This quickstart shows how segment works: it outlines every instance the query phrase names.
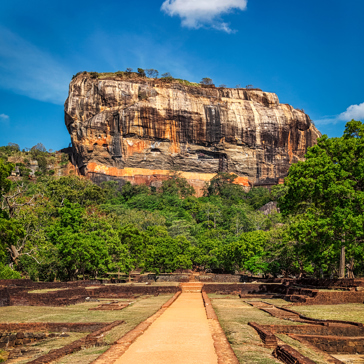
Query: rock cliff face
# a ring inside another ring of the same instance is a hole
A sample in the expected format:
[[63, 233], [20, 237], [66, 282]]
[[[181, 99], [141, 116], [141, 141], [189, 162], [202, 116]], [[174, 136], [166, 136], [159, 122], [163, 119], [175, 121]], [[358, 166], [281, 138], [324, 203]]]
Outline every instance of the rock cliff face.
[[303, 159], [307, 148], [315, 144], [320, 134], [311, 122], [309, 116], [287, 104], [280, 104], [277, 95], [259, 90], [197, 87], [184, 85], [176, 81], [170, 83], [144, 78], [121, 78], [115, 77], [93, 78], [85, 73], [74, 78], [70, 84], [68, 98], [65, 104], [65, 122], [72, 139], [72, 160], [81, 173], [96, 181], [115, 179], [158, 186], [173, 171], [179, 171], [198, 190], [219, 171], [236, 173], [239, 177], [236, 182], [246, 186], [275, 184], [285, 177], [291, 164]]

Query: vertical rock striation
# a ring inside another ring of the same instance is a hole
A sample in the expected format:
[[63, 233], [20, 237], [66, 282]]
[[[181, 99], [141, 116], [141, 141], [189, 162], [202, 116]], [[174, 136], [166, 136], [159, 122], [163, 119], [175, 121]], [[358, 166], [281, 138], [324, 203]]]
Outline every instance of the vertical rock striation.
[[245, 186], [275, 184], [285, 177], [291, 164], [303, 159], [308, 147], [314, 145], [320, 134], [305, 113], [286, 104], [280, 104], [277, 95], [259, 90], [244, 89], [210, 88], [183, 85], [177, 81], [170, 83], [144, 78], [122, 78], [115, 75], [92, 79], [89, 74], [81, 74], [74, 78], [70, 84], [68, 98], [65, 104], [65, 122], [72, 139], [72, 160], [81, 173], [97, 181], [112, 179], [157, 185], [173, 171], [178, 171], [199, 189], [218, 172], [231, 172], [238, 175], [237, 182]]

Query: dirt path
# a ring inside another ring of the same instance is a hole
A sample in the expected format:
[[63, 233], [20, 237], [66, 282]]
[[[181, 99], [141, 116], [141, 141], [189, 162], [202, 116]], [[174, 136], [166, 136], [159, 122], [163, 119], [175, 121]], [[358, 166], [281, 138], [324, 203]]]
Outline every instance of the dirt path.
[[217, 358], [202, 299], [201, 293], [182, 293], [178, 299], [150, 326], [148, 330], [135, 341], [129, 348], [115, 363], [116, 364], [177, 364], [217, 364]]

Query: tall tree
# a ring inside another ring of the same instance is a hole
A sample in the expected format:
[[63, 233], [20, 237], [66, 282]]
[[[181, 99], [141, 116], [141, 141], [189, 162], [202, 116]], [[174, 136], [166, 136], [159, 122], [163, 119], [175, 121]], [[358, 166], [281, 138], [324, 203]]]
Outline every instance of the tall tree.
[[[346, 255], [352, 263], [349, 267], [349, 275], [353, 277], [353, 268], [355, 259], [363, 259], [364, 223], [364, 126], [361, 122], [352, 120], [346, 124], [344, 135], [340, 138], [329, 138], [325, 135], [318, 139], [317, 145], [309, 149], [306, 155], [306, 160], [292, 165], [285, 183], [288, 187], [288, 191], [280, 203], [281, 211], [286, 215], [302, 215], [296, 219], [291, 230], [294, 239], [314, 249], [307, 249], [312, 255], [319, 251], [324, 255], [334, 249], [335, 257], [338, 263], [342, 248], [346, 247]], [[343, 277], [343, 270], [339, 276]]]

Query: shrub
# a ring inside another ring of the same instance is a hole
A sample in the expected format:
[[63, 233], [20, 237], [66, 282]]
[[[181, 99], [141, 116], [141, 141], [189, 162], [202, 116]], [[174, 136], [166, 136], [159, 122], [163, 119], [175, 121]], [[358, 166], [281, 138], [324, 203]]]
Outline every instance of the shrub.
[[5, 265], [4, 265], [0, 263], [0, 279], [20, 279], [21, 277], [20, 273], [11, 269], [9, 266]]
[[211, 78], [205, 77], [206, 78], [202, 78], [202, 80], [200, 82], [201, 85], [208, 86], [212, 86], [213, 84], [213, 82]]
[[145, 69], [139, 68], [137, 70], [139, 76], [142, 77], [146, 77], [146, 74], [144, 70]]
[[96, 72], [89, 72], [89, 75], [92, 76], [90, 77], [94, 79], [98, 78], [98, 75], [100, 75]]

